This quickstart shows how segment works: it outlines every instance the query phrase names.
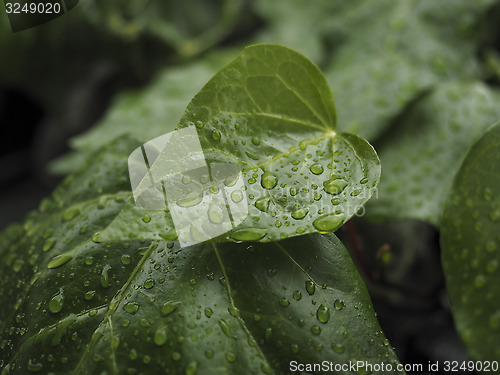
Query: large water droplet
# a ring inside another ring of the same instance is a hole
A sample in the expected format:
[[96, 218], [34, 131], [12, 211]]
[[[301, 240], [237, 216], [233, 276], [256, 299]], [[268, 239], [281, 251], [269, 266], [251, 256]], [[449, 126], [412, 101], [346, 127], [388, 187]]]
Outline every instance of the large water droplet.
[[340, 227], [343, 223], [345, 218], [343, 214], [329, 214], [321, 216], [315, 220], [314, 219], [313, 225], [318, 231], [326, 233], [333, 231]]
[[338, 195], [339, 194], [345, 189], [348, 184], [342, 177], [335, 175], [328, 180], [323, 183], [324, 189], [327, 193], [334, 195]]
[[159, 327], [156, 331], [154, 337], [154, 343], [158, 346], [163, 346], [167, 341], [167, 327]]
[[309, 295], [313, 295], [315, 291], [315, 285], [313, 281], [309, 280], [308, 279], [305, 283], [305, 287]]
[[54, 314], [59, 312], [62, 310], [64, 303], [64, 298], [62, 289], [61, 288], [60, 292], [53, 296], [49, 302], [49, 311]]
[[329, 321], [330, 317], [330, 312], [328, 307], [321, 304], [318, 309], [316, 315], [318, 320], [322, 323], [326, 323]]
[[168, 301], [164, 303], [161, 308], [161, 314], [162, 316], [166, 316], [172, 313], [180, 304], [180, 302], [176, 301]]
[[202, 201], [203, 197], [203, 193], [201, 192], [190, 192], [185, 198], [181, 199], [176, 202], [178, 206], [183, 207], [183, 208], [192, 207], [198, 204]]
[[224, 211], [220, 203], [216, 201], [212, 201], [209, 206], [208, 213], [209, 218], [211, 222], [215, 224], [219, 224], [223, 222], [224, 218]]
[[111, 268], [111, 266], [109, 265], [105, 265], [107, 266], [104, 266], [100, 279], [102, 287], [104, 288], [108, 288], [110, 285], [109, 281], [109, 277], [108, 273]]
[[259, 228], [245, 228], [243, 229], [237, 230], [235, 231], [231, 234], [231, 238], [239, 242], [246, 241], [257, 241], [263, 238], [267, 233], [267, 231], [263, 229]]
[[66, 255], [62, 254], [55, 257], [48, 263], [47, 268], [51, 269], [59, 267], [65, 264], [71, 260], [73, 258], [72, 255]]
[[198, 363], [195, 361], [191, 361], [186, 368], [185, 373], [187, 375], [195, 375], [197, 371], [198, 367]]
[[136, 302], [127, 302], [123, 307], [123, 309], [127, 312], [131, 314], [135, 314], [138, 310], [139, 308], [139, 304]]
[[277, 176], [271, 173], [266, 171], [267, 172], [264, 172], [261, 178], [261, 184], [263, 188], [270, 189], [274, 188], [277, 185], [278, 181], [278, 180]]
[[51, 249], [55, 244], [57, 240], [57, 238], [56, 237], [52, 237], [48, 239], [44, 242], [43, 251], [47, 251]]
[[233, 334], [232, 333], [231, 329], [228, 324], [224, 319], [220, 319], [222, 320], [219, 320], [219, 325], [226, 336], [230, 338], [235, 338]]
[[322, 174], [324, 170], [323, 166], [321, 164], [317, 163], [315, 164], [313, 164], [310, 168], [310, 170], [313, 174], [318, 175]]
[[62, 216], [63, 221], [68, 221], [72, 219], [80, 213], [80, 210], [77, 208], [72, 208], [65, 211], [64, 212]]
[[265, 196], [258, 199], [255, 203], [255, 207], [261, 211], [264, 212], [268, 212], [269, 208], [270, 198]]
[[296, 220], [300, 220], [304, 218], [308, 213], [309, 212], [309, 208], [301, 208], [293, 212], [291, 216]]
[[242, 191], [240, 190], [234, 190], [231, 194], [231, 198], [233, 202], [238, 203], [242, 201], [244, 197]]

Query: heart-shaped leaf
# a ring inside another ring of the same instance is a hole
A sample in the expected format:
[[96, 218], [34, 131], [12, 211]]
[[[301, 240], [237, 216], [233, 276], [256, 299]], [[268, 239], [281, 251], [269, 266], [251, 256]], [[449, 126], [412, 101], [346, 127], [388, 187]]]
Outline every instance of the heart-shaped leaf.
[[[335, 132], [336, 121], [334, 104], [327, 84], [319, 69], [303, 56], [287, 48], [274, 45], [257, 45], [246, 48], [240, 56], [214, 76], [191, 102], [181, 120], [178, 129], [195, 127], [207, 164], [228, 163], [241, 170], [243, 185], [239, 193], [248, 199], [248, 215], [236, 229], [219, 239], [236, 241], [255, 240], [266, 242], [307, 233], [334, 231], [352, 216], [371, 196], [380, 176], [379, 161], [373, 148], [364, 140], [352, 134]], [[176, 238], [170, 214], [162, 210], [144, 210], [131, 201], [114, 221], [100, 236], [101, 241], [113, 241], [125, 239], [153, 239]], [[170, 148], [166, 147], [151, 167], [151, 171], [164, 170]]]
[[454, 317], [458, 329], [472, 359], [487, 361], [500, 360], [500, 349], [498, 342], [500, 335], [500, 294], [498, 286], [500, 282], [500, 234], [500, 122], [486, 131], [482, 137], [469, 151], [456, 176], [444, 210], [441, 241], [443, 250], [442, 256], [444, 269]]
[[[327, 361], [329, 366], [343, 366], [336, 373], [350, 374], [349, 362], [361, 361], [373, 365], [392, 365], [395, 374], [398, 361], [380, 329], [365, 288], [346, 250], [335, 236], [312, 235], [268, 244], [203, 243], [189, 249], [181, 249], [176, 242], [138, 240], [110, 243], [94, 243], [91, 234], [104, 228], [122, 209], [128, 181], [123, 178], [128, 154], [138, 145], [137, 140], [122, 137], [92, 157], [77, 174], [71, 176], [31, 215], [23, 226], [15, 225], [0, 236], [0, 349], [0, 373], [14, 375], [34, 372], [60, 374], [137, 374], [141, 373], [202, 374], [238, 373], [288, 374], [294, 365]], [[367, 368], [359, 367], [361, 374]]]

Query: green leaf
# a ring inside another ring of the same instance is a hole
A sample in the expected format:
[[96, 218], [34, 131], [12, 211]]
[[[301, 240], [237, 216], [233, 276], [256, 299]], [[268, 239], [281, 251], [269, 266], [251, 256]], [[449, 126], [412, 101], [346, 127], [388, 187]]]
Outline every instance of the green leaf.
[[[214, 76], [190, 103], [179, 124], [180, 129], [192, 126], [196, 128], [208, 164], [220, 162], [233, 164], [241, 170], [244, 186], [241, 193], [248, 197], [248, 217], [235, 229], [220, 240], [256, 240], [266, 242], [309, 233], [334, 231], [358, 211], [371, 195], [380, 177], [380, 166], [376, 153], [366, 141], [352, 134], [335, 132], [336, 121], [333, 100], [325, 80], [319, 69], [303, 56], [287, 48], [274, 45], [257, 45], [246, 48], [240, 56]], [[101, 235], [100, 241], [113, 241], [125, 239], [175, 239], [174, 227], [169, 213], [163, 210], [147, 211], [130, 201], [123, 211]], [[150, 170], [155, 171], [166, 167], [164, 161], [169, 151], [167, 146]]]
[[466, 151], [481, 135], [487, 127], [500, 118], [500, 95], [478, 81], [468, 83], [449, 83], [438, 87], [434, 91], [422, 98], [403, 115], [377, 146], [384, 171], [379, 187], [377, 199], [371, 200], [367, 207], [367, 212], [374, 217], [380, 217], [388, 219], [403, 218], [420, 219], [439, 226], [446, 195], [451, 186], [453, 177], [458, 169]]
[[339, 2], [332, 18], [328, 32], [334, 48], [332, 61], [325, 69], [325, 74], [336, 98], [340, 125], [342, 130], [356, 133], [370, 141], [376, 139], [411, 100], [424, 90], [438, 83], [454, 79], [480, 77], [479, 65], [475, 56], [478, 42], [481, 38], [478, 25], [488, 9], [495, 2], [490, 0], [472, 2], [468, 0], [449, 1], [444, 4], [432, 0], [402, 1], [381, 0], [377, 1], [359, 1]]
[[498, 287], [500, 283], [500, 239], [499, 235], [500, 213], [500, 124], [498, 123], [485, 132], [481, 138], [469, 151], [455, 178], [447, 200], [443, 218], [441, 241], [443, 251], [442, 258], [453, 313], [457, 327], [472, 359], [477, 360], [500, 360], [500, 348], [497, 343], [500, 332], [500, 295]]
[[0, 373], [5, 374], [21, 374], [33, 372], [61, 374], [130, 373], [214, 374], [229, 373], [288, 374], [291, 360], [300, 363], [319, 363], [325, 359], [339, 365], [358, 360], [373, 364], [391, 364], [395, 368], [398, 360], [380, 329], [366, 290], [345, 248], [335, 236], [312, 235], [268, 244], [206, 243], [183, 249], [177, 243], [164, 241], [129, 241], [110, 243], [95, 243], [92, 239], [94, 232], [102, 229], [119, 213], [124, 204], [128, 182], [123, 179], [128, 153], [139, 144], [135, 138], [123, 137], [93, 155], [77, 174], [72, 175], [31, 215], [23, 226], [15, 225], [0, 235], [0, 317]]

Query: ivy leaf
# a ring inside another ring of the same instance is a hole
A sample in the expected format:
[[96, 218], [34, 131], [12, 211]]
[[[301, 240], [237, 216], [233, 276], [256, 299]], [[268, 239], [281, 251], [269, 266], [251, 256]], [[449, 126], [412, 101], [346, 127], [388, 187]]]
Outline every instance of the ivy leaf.
[[390, 0], [374, 1], [359, 0], [347, 2], [338, 2], [337, 9], [333, 12], [328, 31], [324, 33], [330, 39], [333, 46], [333, 58], [325, 69], [325, 74], [337, 100], [339, 123], [343, 130], [355, 133], [371, 141], [381, 135], [406, 105], [426, 89], [440, 83], [455, 79], [469, 79], [480, 76], [476, 47], [482, 36], [477, 25], [482, 22], [485, 14], [494, 1], [488, 0], [473, 2], [462, 0], [448, 2], [444, 5], [431, 0], [394, 2]]
[[373, 199], [367, 206], [367, 212], [373, 217], [392, 218], [408, 218], [419, 219], [439, 226], [446, 195], [452, 184], [453, 177], [460, 165], [465, 153], [481, 135], [487, 127], [500, 118], [500, 95], [480, 82], [460, 83], [456, 82], [442, 85], [432, 92], [422, 98], [397, 121], [393, 130], [377, 145], [384, 171], [379, 187], [377, 199]]
[[[128, 183], [123, 177], [128, 154], [138, 145], [137, 139], [122, 137], [93, 155], [78, 173], [69, 176], [50, 198], [43, 201], [38, 211], [31, 214], [24, 225], [14, 225], [0, 235], [0, 336], [0, 373], [16, 374], [33, 372], [61, 374], [122, 373], [187, 373], [210, 374], [246, 372], [284, 374], [289, 372], [290, 361], [301, 363], [319, 363], [325, 359], [339, 365], [359, 360], [372, 364], [390, 364], [395, 368], [398, 361], [378, 325], [368, 294], [345, 248], [335, 236], [312, 235], [268, 244], [204, 243], [182, 250], [176, 242], [138, 240], [110, 243], [95, 243], [92, 239], [94, 231], [104, 228], [122, 209]], [[348, 374], [348, 369], [337, 373]]]
[[500, 241], [499, 233], [500, 215], [500, 124], [498, 123], [485, 132], [479, 141], [470, 149], [455, 178], [445, 206], [442, 229], [441, 242], [443, 251], [442, 256], [448, 291], [457, 328], [473, 360], [491, 360], [500, 359], [500, 348], [497, 343], [500, 332], [500, 294], [498, 288], [500, 282], [499, 257]]
[[[220, 239], [236, 241], [255, 240], [266, 242], [309, 233], [334, 231], [355, 214], [370, 197], [379, 180], [380, 166], [376, 153], [366, 141], [352, 134], [336, 132], [335, 109], [329, 88], [319, 69], [303, 56], [287, 48], [275, 45], [257, 45], [246, 48], [240, 56], [214, 76], [192, 101], [180, 121], [178, 129], [196, 127], [206, 161], [210, 163], [229, 163], [241, 169], [244, 183], [240, 193], [248, 197], [248, 214], [241, 224]], [[99, 237], [103, 241], [113, 241], [125, 239], [174, 239], [175, 235], [171, 215], [163, 210], [144, 210], [130, 201], [123, 211]], [[166, 166], [161, 156], [152, 165], [151, 170], [160, 170]], [[162, 155], [169, 152], [167, 147]]]

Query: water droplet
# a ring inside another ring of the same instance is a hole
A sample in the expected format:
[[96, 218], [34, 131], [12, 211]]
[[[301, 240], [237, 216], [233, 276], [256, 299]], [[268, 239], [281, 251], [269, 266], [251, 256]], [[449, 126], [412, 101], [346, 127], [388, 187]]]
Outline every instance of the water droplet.
[[263, 188], [270, 189], [274, 188], [277, 184], [278, 183], [278, 179], [277, 176], [267, 171], [263, 173], [261, 179], [261, 184]]
[[230, 362], [235, 362], [236, 358], [235, 354], [231, 352], [226, 352], [226, 359]]
[[65, 211], [64, 212], [62, 216], [63, 221], [68, 221], [72, 219], [77, 216], [80, 212], [81, 211], [77, 208], [73, 208]]
[[293, 294], [294, 299], [298, 301], [301, 300], [302, 296], [302, 293], [301, 292], [297, 290], [297, 292], [296, 290]]
[[339, 194], [345, 189], [348, 184], [344, 179], [339, 176], [335, 175], [334, 174], [331, 178], [323, 183], [324, 189], [327, 193], [334, 195], [338, 195]]
[[281, 298], [279, 302], [282, 307], [287, 307], [290, 303], [287, 298], [283, 297], [284, 298]]
[[64, 298], [62, 289], [61, 288], [60, 292], [53, 296], [49, 302], [49, 311], [54, 314], [59, 312], [62, 310], [64, 303]]
[[494, 252], [497, 248], [496, 242], [491, 240], [486, 243], [486, 250], [489, 252]]
[[144, 288], [147, 289], [151, 289], [154, 285], [155, 283], [153, 279], [151, 278], [147, 279], [144, 283]]
[[318, 320], [322, 323], [326, 323], [329, 321], [330, 317], [330, 312], [328, 307], [321, 304], [318, 309], [316, 315]]
[[181, 199], [176, 202], [177, 205], [183, 208], [193, 207], [194, 206], [200, 203], [203, 199], [203, 193], [201, 192], [190, 192], [186, 197]]
[[334, 305], [337, 310], [340, 310], [344, 308], [345, 306], [344, 302], [340, 300], [336, 299], [338, 300], [335, 300]]
[[318, 175], [322, 174], [324, 170], [323, 166], [321, 164], [317, 163], [315, 164], [313, 164], [310, 168], [310, 170], [313, 174]]
[[498, 268], [498, 261], [495, 259], [493, 259], [489, 261], [486, 267], [487, 272], [490, 273], [494, 273]]
[[123, 307], [123, 309], [127, 312], [131, 314], [135, 314], [138, 310], [139, 308], [139, 304], [136, 302], [127, 302]]
[[212, 133], [212, 138], [217, 141], [221, 139], [221, 133], [219, 131], [215, 130]]
[[48, 263], [47, 268], [51, 269], [59, 267], [65, 264], [71, 260], [73, 258], [72, 255], [66, 255], [62, 254], [55, 257]]
[[[32, 372], [37, 372], [41, 371], [43, 367], [42, 363], [36, 363], [30, 359], [28, 362], [27, 369]], [[5, 367], [3, 372], [2, 370], [2, 375], [3, 375], [4, 371], [6, 375], [10, 373], [9, 372], [8, 367], [6, 367]], [[6, 370], [8, 371], [5, 371]]]
[[321, 216], [315, 220], [314, 219], [313, 225], [318, 231], [326, 233], [331, 232], [335, 230], [340, 227], [343, 223], [345, 218], [343, 214], [330, 214]]
[[43, 251], [49, 251], [55, 244], [57, 240], [57, 238], [56, 237], [52, 237], [48, 239], [44, 242]]
[[122, 264], [127, 265], [131, 263], [131, 259], [130, 255], [126, 254], [125, 254], [121, 256], [121, 260], [120, 258]]
[[154, 337], [154, 343], [158, 346], [163, 346], [167, 341], [167, 327], [159, 327], [156, 331]]
[[92, 237], [92, 241], [96, 243], [100, 243], [100, 240], [101, 232], [98, 232], [94, 233]]
[[230, 338], [234, 338], [234, 337], [230, 328], [227, 322], [223, 319], [219, 320], [219, 325], [226, 336]]
[[242, 201], [244, 197], [242, 191], [240, 190], [234, 190], [231, 194], [231, 200], [232, 198], [233, 202], [238, 203]]
[[213, 312], [211, 308], [207, 307], [204, 311], [207, 318], [210, 318], [213, 314]]
[[216, 201], [212, 201], [210, 204], [208, 211], [208, 216], [211, 222], [215, 224], [219, 224], [223, 222], [224, 218], [224, 211], [220, 204]]
[[255, 203], [255, 207], [261, 211], [264, 212], [268, 212], [269, 208], [270, 198], [268, 197], [260, 197]]
[[186, 368], [185, 373], [187, 375], [195, 375], [197, 371], [198, 367], [198, 363], [195, 361], [191, 361]]
[[296, 344], [292, 344], [291, 347], [292, 352], [294, 353], [298, 353], [299, 351], [299, 346]]
[[145, 214], [142, 218], [142, 220], [144, 223], [148, 223], [151, 222], [151, 218], [150, 216], [146, 214], [146, 216]]
[[319, 335], [321, 332], [321, 328], [318, 326], [315, 325], [311, 327], [311, 332], [316, 335]]
[[90, 300], [94, 297], [96, 292], [95, 290], [92, 290], [85, 293], [85, 298], [86, 300]]
[[104, 288], [108, 288], [110, 286], [108, 272], [111, 268], [111, 266], [109, 265], [105, 265], [107, 266], [104, 266], [100, 279], [102, 287]]
[[168, 301], [164, 303], [161, 308], [161, 314], [162, 316], [166, 316], [172, 313], [180, 304], [180, 302], [176, 301]]
[[291, 216], [296, 220], [300, 220], [302, 219], [308, 214], [309, 210], [308, 208], [302, 208], [293, 212]]
[[210, 359], [211, 357], [212, 359], [214, 354], [213, 350], [209, 349], [205, 351], [205, 356]]
[[332, 351], [333, 349], [336, 353], [340, 353], [339, 354], [344, 352], [345, 350], [344, 346], [340, 344], [338, 344], [332, 343], [331, 345]]
[[259, 228], [245, 228], [243, 229], [237, 230], [232, 233], [231, 236], [232, 239], [239, 242], [246, 241], [257, 241], [263, 238], [267, 233], [267, 231], [263, 229]]
[[309, 280], [308, 279], [305, 283], [305, 287], [309, 295], [313, 295], [315, 291], [315, 285], [313, 281]]
[[474, 280], [474, 286], [479, 289], [480, 288], [482, 288], [486, 283], [486, 279], [484, 275], [477, 275], [475, 279]]

